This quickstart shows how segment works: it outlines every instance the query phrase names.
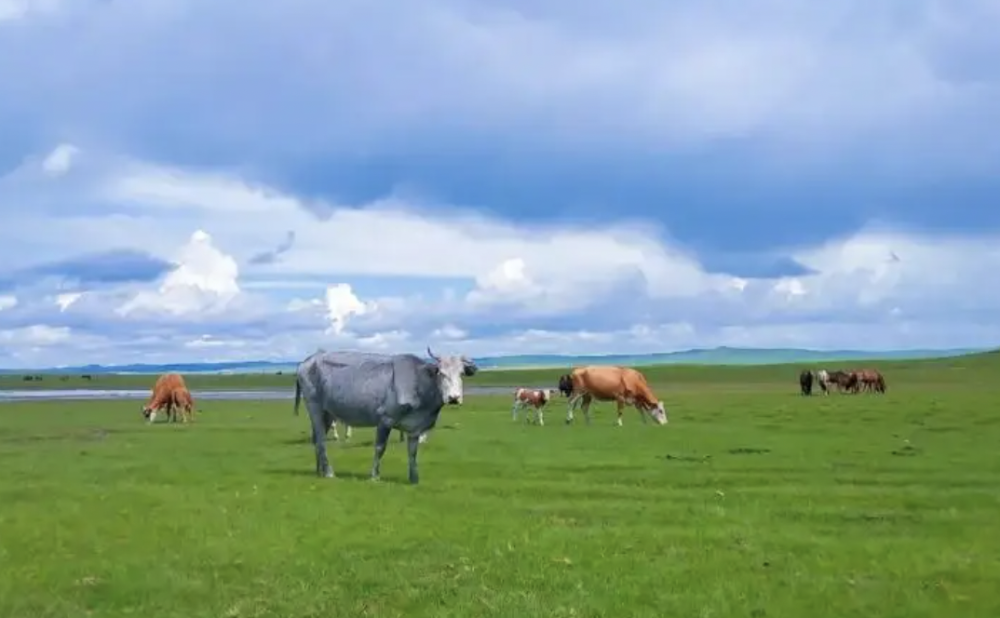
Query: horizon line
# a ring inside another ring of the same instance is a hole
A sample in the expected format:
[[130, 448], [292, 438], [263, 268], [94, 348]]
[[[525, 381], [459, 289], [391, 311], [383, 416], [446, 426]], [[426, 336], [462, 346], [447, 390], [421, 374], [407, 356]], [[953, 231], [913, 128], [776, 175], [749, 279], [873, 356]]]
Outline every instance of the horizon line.
[[[991, 351], [997, 346], [941, 348], [901, 348], [874, 350], [846, 349], [823, 349], [780, 347], [768, 348], [717, 346], [710, 348], [693, 348], [664, 352], [567, 354], [562, 353], [510, 354], [486, 355], [472, 358], [482, 361], [529, 358], [554, 358], [575, 359], [621, 357], [646, 358], [729, 351], [759, 353], [787, 353], [837, 355], [862, 355], [868, 357], [883, 355], [916, 354], [923, 356], [938, 354], [945, 356]], [[91, 368], [98, 369], [108, 369], [132, 367], [159, 367], [183, 365], [193, 366], [286, 365], [295, 365], [301, 360], [276, 360], [249, 359], [245, 360], [191, 361], [170, 361], [151, 363], [138, 362], [109, 364], [89, 363], [43, 367], [0, 367], [0, 373], [62, 371]]]

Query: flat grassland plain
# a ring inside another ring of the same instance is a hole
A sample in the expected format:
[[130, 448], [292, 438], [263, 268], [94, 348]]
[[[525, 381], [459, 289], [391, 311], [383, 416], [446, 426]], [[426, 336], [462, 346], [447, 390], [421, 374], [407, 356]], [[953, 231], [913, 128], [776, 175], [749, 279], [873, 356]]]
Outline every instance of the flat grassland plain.
[[[329, 443], [338, 479], [316, 478], [306, 416], [293, 417], [291, 401], [203, 401], [195, 424], [144, 424], [137, 401], [19, 402], [0, 405], [0, 617], [142, 616], [168, 618], [277, 616], [578, 617], [985, 617], [1000, 616], [1000, 354], [988, 354], [932, 361], [861, 363], [881, 369], [889, 382], [887, 395], [799, 396], [797, 366], [744, 367], [674, 366], [642, 368], [671, 413], [669, 426], [644, 425], [631, 409], [622, 428], [613, 427], [613, 406], [598, 404], [593, 425], [564, 426], [565, 399], [554, 400], [543, 428], [511, 421], [509, 396], [473, 396], [460, 408], [448, 408], [420, 454], [421, 485], [407, 485], [404, 447], [391, 437], [380, 483], [368, 482], [373, 430], [356, 430], [350, 442]], [[190, 376], [192, 389], [291, 387], [292, 376]], [[560, 370], [480, 372], [468, 385], [554, 385]], [[149, 388], [151, 376], [94, 376], [92, 388]], [[0, 379], [0, 388], [38, 387], [17, 377]], [[47, 388], [83, 387], [76, 377], [64, 383], [46, 376]]]

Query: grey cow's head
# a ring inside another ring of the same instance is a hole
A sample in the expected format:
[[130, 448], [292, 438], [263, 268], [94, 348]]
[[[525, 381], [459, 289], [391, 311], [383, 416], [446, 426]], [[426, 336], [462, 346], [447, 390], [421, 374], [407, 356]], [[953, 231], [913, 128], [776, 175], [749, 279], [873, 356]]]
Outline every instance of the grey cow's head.
[[477, 371], [477, 367], [473, 361], [464, 356], [451, 356], [437, 357], [428, 346], [428, 355], [435, 363], [438, 382], [441, 388], [443, 399], [448, 404], [458, 405], [462, 404], [464, 397], [463, 378], [473, 376]]

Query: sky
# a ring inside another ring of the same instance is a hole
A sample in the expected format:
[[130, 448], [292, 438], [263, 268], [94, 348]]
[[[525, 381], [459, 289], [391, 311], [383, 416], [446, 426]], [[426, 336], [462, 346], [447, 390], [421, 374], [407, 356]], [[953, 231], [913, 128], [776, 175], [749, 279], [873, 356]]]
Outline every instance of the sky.
[[640, 353], [718, 346], [869, 350], [1000, 346], [1000, 36], [1000, 4], [993, 0], [693, 0], [612, 2], [607, 0], [425, 0], [414, 2], [299, 0], [0, 0], [0, 367], [245, 360], [295, 360], [319, 348], [474, 355]]

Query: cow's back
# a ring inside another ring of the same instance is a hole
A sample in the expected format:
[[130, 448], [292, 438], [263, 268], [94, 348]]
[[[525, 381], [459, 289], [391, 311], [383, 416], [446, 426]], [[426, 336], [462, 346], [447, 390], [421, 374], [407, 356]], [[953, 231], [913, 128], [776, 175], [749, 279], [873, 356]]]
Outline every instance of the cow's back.
[[648, 405], [652, 405], [656, 403], [656, 398], [644, 374], [633, 368], [627, 367], [623, 369], [622, 382], [624, 391], [623, 396], [629, 400], [638, 400]]
[[613, 366], [586, 366], [575, 369], [571, 375], [573, 381], [574, 391], [583, 391], [597, 398], [608, 398], [613, 397], [621, 390], [624, 368]]
[[182, 376], [176, 373], [168, 373], [160, 376], [155, 383], [153, 388], [154, 392], [170, 392], [177, 388], [187, 388]]
[[645, 375], [633, 368], [625, 367], [622, 371], [622, 382], [626, 390], [630, 393], [643, 393], [650, 390]]
[[369, 426], [378, 410], [390, 408], [395, 402], [394, 371], [392, 362], [378, 361], [363, 361], [356, 364], [344, 365], [328, 362], [321, 358], [304, 367], [304, 393], [307, 398], [314, 398], [328, 412], [335, 414], [338, 419], [348, 425]]
[[186, 385], [182, 376], [176, 373], [167, 373], [160, 376], [154, 384], [151, 395], [149, 407], [154, 408], [158, 407], [170, 401], [172, 392], [179, 388], [187, 390]]

